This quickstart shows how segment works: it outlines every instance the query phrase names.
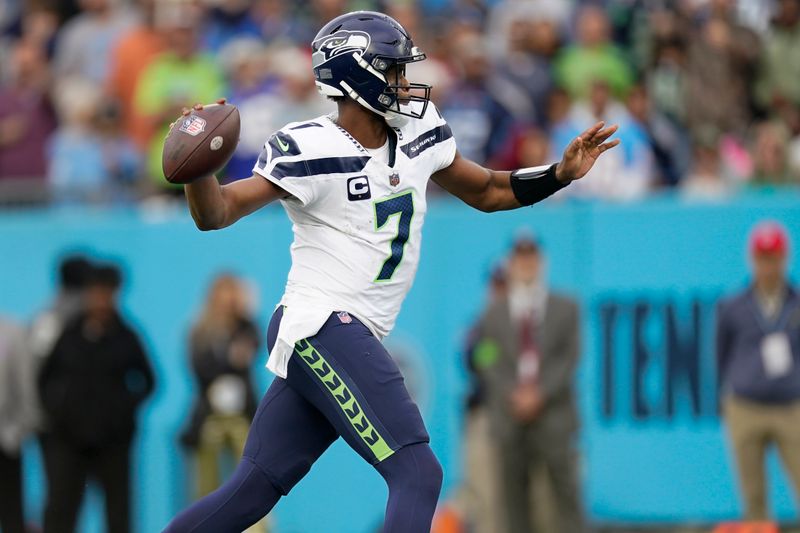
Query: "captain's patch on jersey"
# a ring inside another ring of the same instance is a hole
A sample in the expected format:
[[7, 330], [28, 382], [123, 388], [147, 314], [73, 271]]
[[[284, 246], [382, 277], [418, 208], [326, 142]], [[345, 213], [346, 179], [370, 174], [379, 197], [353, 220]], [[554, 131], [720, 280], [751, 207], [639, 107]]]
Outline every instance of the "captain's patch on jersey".
[[364, 176], [356, 176], [348, 179], [347, 182], [348, 200], [353, 201], [365, 200], [371, 198], [371, 193], [369, 183], [367, 176], [363, 175]]

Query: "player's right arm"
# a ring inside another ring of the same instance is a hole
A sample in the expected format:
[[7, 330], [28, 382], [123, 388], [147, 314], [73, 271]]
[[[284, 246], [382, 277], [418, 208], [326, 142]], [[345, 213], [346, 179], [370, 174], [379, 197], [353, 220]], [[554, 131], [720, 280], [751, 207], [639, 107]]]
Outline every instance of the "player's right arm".
[[241, 218], [276, 200], [287, 196], [287, 192], [264, 177], [256, 175], [222, 186], [212, 174], [185, 185], [185, 191], [191, 214], [198, 228], [203, 231], [219, 229], [229, 226]]

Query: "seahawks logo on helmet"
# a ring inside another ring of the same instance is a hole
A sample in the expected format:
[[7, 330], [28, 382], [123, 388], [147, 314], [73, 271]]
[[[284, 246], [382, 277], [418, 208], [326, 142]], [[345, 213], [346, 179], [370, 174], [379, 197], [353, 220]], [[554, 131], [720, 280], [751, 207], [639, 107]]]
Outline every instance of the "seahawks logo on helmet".
[[369, 47], [370, 41], [370, 36], [365, 32], [361, 31], [339, 30], [339, 31], [321, 38], [311, 43], [315, 51], [313, 55], [314, 65], [318, 65], [334, 57], [345, 53], [356, 52], [363, 52]]

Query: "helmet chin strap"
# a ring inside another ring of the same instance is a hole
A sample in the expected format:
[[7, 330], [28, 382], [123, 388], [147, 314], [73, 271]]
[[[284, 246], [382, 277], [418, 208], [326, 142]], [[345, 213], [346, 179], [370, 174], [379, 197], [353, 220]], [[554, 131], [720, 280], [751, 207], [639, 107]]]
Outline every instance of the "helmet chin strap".
[[383, 117], [388, 126], [394, 128], [398, 128], [402, 127], [408, 123], [410, 117], [399, 114], [389, 110], [380, 110], [370, 105], [354, 90], [346, 82], [342, 81], [341, 85], [346, 92], [348, 96], [364, 107], [377, 114]]
[[410, 117], [392, 112], [387, 112], [384, 116], [384, 120], [389, 127], [396, 128], [400, 128], [406, 125], [409, 121]]
[[[410, 117], [388, 110], [381, 110], [369, 105], [347, 82], [341, 81], [341, 85], [348, 95], [364, 107], [382, 116], [389, 127], [398, 128], [405, 126], [408, 122]], [[369, 72], [386, 84], [386, 76], [382, 73], [378, 71], [365, 61], [361, 55], [353, 52], [352, 56], [362, 68]]]

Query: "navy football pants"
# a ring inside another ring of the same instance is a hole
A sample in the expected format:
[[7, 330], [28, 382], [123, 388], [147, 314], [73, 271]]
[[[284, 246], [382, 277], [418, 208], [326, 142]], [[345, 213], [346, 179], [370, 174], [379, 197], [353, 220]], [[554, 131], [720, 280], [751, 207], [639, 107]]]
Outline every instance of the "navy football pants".
[[[408, 394], [400, 371], [383, 346], [359, 320], [348, 322], [333, 314], [315, 336], [298, 342], [290, 362], [286, 379], [276, 378], [263, 398], [254, 417], [241, 462], [230, 479], [218, 489], [179, 514], [166, 529], [166, 533], [239, 533], [267, 514], [309, 470], [318, 457], [340, 436], [384, 477], [389, 488], [384, 533], [428, 533], [441, 486], [442, 470], [428, 444], [429, 438], [418, 409]], [[283, 309], [278, 308], [271, 321], [268, 332], [268, 348], [274, 345]]]

